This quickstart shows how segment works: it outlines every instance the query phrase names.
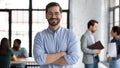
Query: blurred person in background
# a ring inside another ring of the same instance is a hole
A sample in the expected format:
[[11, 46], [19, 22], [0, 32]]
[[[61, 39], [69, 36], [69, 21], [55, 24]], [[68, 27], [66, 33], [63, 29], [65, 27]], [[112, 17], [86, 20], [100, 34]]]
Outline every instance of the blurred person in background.
[[101, 50], [99, 49], [90, 49], [87, 47], [95, 43], [96, 41], [96, 37], [95, 39], [94, 33], [96, 32], [98, 25], [98, 21], [97, 21], [93, 19], [91, 19], [88, 23], [87, 25], [88, 29], [86, 31], [82, 36], [80, 42], [81, 40], [81, 49], [83, 53], [83, 62], [85, 66], [85, 68], [98, 68], [99, 56], [98, 55], [100, 54]]
[[113, 38], [111, 41], [111, 43], [116, 43], [117, 51], [117, 57], [112, 57], [110, 56], [108, 57], [109, 61], [109, 68], [120, 68], [120, 27], [118, 26], [113, 26], [111, 31], [111, 35]]
[[27, 50], [19, 45], [21, 45], [21, 40], [19, 39], [15, 39], [13, 44], [13, 48], [12, 49], [14, 53], [17, 57], [18, 58], [27, 58], [28, 56]]
[[[12, 50], [18, 59], [21, 58], [27, 58], [28, 56], [27, 50], [25, 48], [21, 47], [20, 48], [21, 42], [21, 40], [19, 39], [15, 39], [14, 41]], [[25, 64], [20, 63], [22, 64], [12, 64], [12, 67], [17, 68], [25, 68]]]
[[0, 46], [0, 68], [9, 68], [10, 66], [10, 62], [11, 60], [16, 61], [16, 57], [10, 48], [10, 44], [8, 39], [6, 38], [2, 38]]

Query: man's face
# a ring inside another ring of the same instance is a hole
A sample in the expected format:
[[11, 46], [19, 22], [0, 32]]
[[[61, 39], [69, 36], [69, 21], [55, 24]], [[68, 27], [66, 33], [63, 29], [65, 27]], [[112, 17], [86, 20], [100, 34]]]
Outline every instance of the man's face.
[[117, 36], [117, 32], [113, 32], [111, 29], [111, 36], [113, 37]]
[[47, 19], [50, 26], [55, 26], [59, 24], [62, 17], [62, 13], [60, 11], [58, 6], [56, 6], [48, 8], [48, 11], [46, 15], [46, 19]]
[[92, 30], [91, 28], [91, 32], [93, 32], [93, 33], [97, 30], [98, 24], [96, 23], [95, 22], [94, 26], [91, 26]]
[[15, 49], [19, 49], [20, 45], [15, 41], [14, 42], [14, 47]]

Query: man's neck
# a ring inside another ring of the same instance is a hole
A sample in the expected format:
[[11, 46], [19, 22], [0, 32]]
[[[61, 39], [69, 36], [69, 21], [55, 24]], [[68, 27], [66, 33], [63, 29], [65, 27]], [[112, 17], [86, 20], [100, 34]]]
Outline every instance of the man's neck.
[[89, 29], [87, 30], [91, 33], [94, 33]]
[[59, 29], [60, 26], [56, 25], [58, 26], [49, 26], [49, 29], [54, 32]]
[[118, 36], [113, 37], [116, 39], [117, 39], [120, 37]]

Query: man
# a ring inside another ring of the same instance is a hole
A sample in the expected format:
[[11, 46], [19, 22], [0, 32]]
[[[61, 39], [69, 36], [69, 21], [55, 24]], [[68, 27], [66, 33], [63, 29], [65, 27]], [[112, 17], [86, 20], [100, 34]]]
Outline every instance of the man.
[[80, 55], [79, 57], [80, 52], [80, 48], [77, 44], [76, 38], [74, 33], [68, 29], [64, 28], [60, 26], [60, 21], [62, 17], [62, 9], [59, 4], [55, 2], [53, 2], [49, 3], [46, 7], [46, 18], [48, 22], [49, 25], [47, 29], [43, 30], [42, 32], [38, 32], [35, 37], [34, 42], [34, 46], [33, 51], [34, 57], [37, 63], [40, 64], [40, 68], [73, 68], [73, 66], [72, 65], [78, 62]]
[[[25, 48], [21, 48], [20, 46], [21, 44], [21, 40], [19, 39], [15, 39], [14, 42], [12, 50], [18, 59], [19, 58], [27, 58], [28, 56], [27, 50]], [[25, 65], [23, 64], [12, 64], [11, 68], [25, 68]]]
[[82, 35], [81, 40], [81, 48], [83, 52], [83, 63], [85, 64], [85, 68], [98, 68], [98, 64], [99, 60], [98, 55], [100, 52], [100, 51], [101, 50], [97, 49], [92, 50], [94, 49], [90, 49], [87, 47], [95, 43], [96, 42], [95, 38], [93, 34], [97, 29], [98, 23], [96, 20], [91, 20], [89, 21], [87, 27], [88, 25], [88, 30]]
[[14, 41], [13, 48], [12, 49], [14, 53], [17, 57], [18, 58], [27, 58], [28, 56], [27, 52], [25, 48], [21, 48], [20, 46], [21, 44], [21, 40], [19, 39], [15, 39]]

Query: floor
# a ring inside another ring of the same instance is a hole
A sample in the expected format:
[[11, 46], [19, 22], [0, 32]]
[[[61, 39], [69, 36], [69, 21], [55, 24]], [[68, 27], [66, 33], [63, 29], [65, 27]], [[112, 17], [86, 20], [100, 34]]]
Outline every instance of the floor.
[[[83, 59], [82, 53], [81, 51], [81, 55], [80, 59], [77, 64], [74, 65], [74, 68], [84, 68], [84, 64], [82, 62], [82, 57]], [[100, 62], [99, 64], [99, 68], [108, 68], [108, 64], [106, 65], [105, 63], [107, 62], [103, 63], [105, 62]]]

